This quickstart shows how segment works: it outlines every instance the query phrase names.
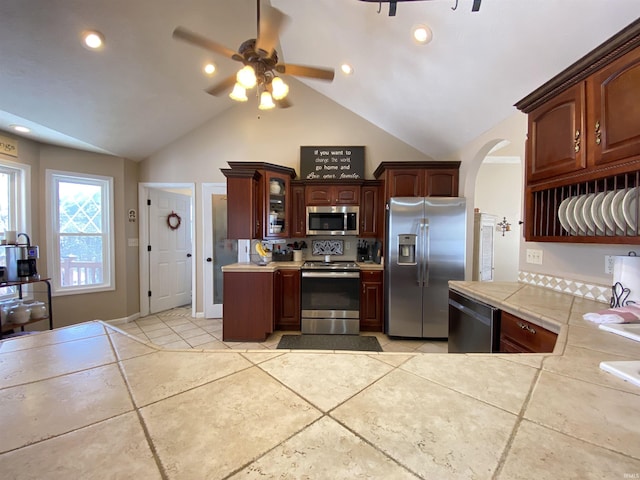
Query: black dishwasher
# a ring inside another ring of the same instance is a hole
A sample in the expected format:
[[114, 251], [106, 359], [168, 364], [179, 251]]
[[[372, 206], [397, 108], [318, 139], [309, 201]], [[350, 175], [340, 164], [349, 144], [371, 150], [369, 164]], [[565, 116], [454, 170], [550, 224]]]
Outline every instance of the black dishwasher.
[[449, 318], [448, 353], [489, 353], [499, 351], [500, 323], [500, 310], [490, 305], [481, 302], [453, 290], [449, 290]]

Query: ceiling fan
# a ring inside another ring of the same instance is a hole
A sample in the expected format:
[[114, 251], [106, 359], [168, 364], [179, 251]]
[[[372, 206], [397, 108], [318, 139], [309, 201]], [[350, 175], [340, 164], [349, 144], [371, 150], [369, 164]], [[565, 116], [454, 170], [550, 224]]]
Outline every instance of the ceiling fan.
[[263, 16], [261, 16], [261, 0], [257, 0], [257, 38], [244, 41], [236, 51], [180, 26], [173, 31], [173, 38], [195, 45], [239, 62], [244, 65], [237, 74], [232, 75], [207, 89], [207, 93], [218, 96], [234, 87], [229, 96], [236, 101], [247, 101], [246, 90], [257, 85], [260, 96], [260, 109], [269, 109], [277, 106], [285, 108], [291, 105], [286, 98], [288, 87], [277, 74], [281, 74], [305, 77], [328, 81], [333, 81], [335, 73], [335, 69], [280, 63], [275, 48], [278, 42], [279, 34], [289, 17], [277, 9], [269, 5], [263, 5]]

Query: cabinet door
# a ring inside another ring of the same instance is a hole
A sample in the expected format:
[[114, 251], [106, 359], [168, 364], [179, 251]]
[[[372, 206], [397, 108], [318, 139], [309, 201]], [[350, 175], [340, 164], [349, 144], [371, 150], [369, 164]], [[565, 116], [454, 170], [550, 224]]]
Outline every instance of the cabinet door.
[[305, 189], [305, 197], [306, 205], [311, 206], [323, 206], [332, 205], [332, 195], [333, 197], [332, 187], [329, 185], [307, 185]]
[[587, 128], [589, 147], [589, 165], [596, 165], [608, 164], [640, 155], [640, 47], [618, 59], [594, 74], [587, 82], [588, 114]]
[[423, 169], [397, 169], [399, 170], [389, 169], [387, 177], [387, 199], [391, 197], [408, 197], [423, 196], [422, 192], [424, 191], [424, 176], [425, 174]]
[[289, 223], [290, 219], [289, 214], [290, 205], [289, 194], [289, 184], [290, 180], [288, 176], [282, 174], [266, 171], [265, 174], [264, 190], [265, 198], [265, 213], [263, 218], [265, 238], [289, 238]]
[[583, 125], [583, 118], [585, 106], [585, 90], [584, 83], [580, 83], [555, 97], [529, 114], [528, 124], [529, 138], [527, 156], [527, 183], [560, 175], [584, 169], [586, 165], [586, 141]]
[[361, 278], [360, 309], [360, 331], [382, 331], [383, 327], [383, 283], [381, 271], [361, 271]]
[[251, 239], [262, 238], [262, 231], [263, 201], [262, 192], [260, 185], [259, 176], [253, 174], [253, 172], [250, 172], [242, 176], [227, 176], [227, 234], [229, 239]]
[[[243, 272], [224, 272], [223, 277], [224, 304], [223, 315], [223, 341], [252, 341], [263, 342], [273, 330], [274, 316], [274, 277], [273, 273]], [[248, 285], [251, 290], [251, 301], [244, 301], [240, 299], [246, 298]]]
[[292, 185], [290, 191], [291, 189], [291, 228], [290, 237], [306, 237], [306, 218], [305, 195], [305, 189], [304, 185]]
[[355, 185], [335, 185], [334, 188], [333, 196], [335, 200], [333, 204], [338, 205], [360, 205], [360, 187]]
[[424, 196], [435, 196], [454, 197], [458, 195], [459, 173], [457, 169], [452, 169], [450, 170], [427, 170], [426, 172]]
[[382, 210], [383, 206], [381, 200], [380, 185], [367, 185], [362, 187], [361, 193], [360, 210], [360, 237], [372, 237], [377, 238], [382, 236]]
[[301, 326], [300, 319], [300, 272], [297, 270], [277, 270], [276, 275], [278, 286], [276, 290], [279, 297], [277, 301], [278, 309], [276, 316], [276, 329], [281, 330], [286, 330], [299, 331]]

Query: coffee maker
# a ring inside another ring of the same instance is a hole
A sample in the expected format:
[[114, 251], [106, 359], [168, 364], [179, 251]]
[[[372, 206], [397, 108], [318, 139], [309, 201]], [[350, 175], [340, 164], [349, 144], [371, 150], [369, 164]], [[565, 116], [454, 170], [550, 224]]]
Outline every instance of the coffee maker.
[[39, 247], [30, 244], [30, 240], [28, 235], [24, 233], [19, 233], [17, 238], [24, 236], [26, 240], [26, 244], [19, 243], [14, 246], [5, 246], [6, 264], [6, 281], [13, 282], [35, 280], [39, 279], [39, 275], [37, 271], [37, 260], [39, 257]]

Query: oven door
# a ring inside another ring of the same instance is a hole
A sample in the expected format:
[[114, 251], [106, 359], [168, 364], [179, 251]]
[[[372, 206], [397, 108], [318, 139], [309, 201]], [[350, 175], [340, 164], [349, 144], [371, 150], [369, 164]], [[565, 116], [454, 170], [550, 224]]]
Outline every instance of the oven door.
[[303, 271], [301, 277], [301, 333], [344, 334], [359, 334], [359, 294], [360, 274], [356, 271], [345, 271], [341, 272], [329, 271]]

